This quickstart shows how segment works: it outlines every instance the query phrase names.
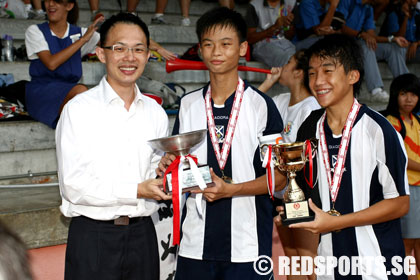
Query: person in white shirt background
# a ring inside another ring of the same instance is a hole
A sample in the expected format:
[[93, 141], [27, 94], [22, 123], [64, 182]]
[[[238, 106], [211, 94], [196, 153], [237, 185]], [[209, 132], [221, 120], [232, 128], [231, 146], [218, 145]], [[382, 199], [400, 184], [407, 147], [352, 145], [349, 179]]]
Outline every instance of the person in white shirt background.
[[149, 147], [147, 140], [168, 136], [168, 121], [166, 113], [154, 100], [143, 95], [134, 83], [142, 74], [149, 57], [149, 32], [147, 26], [136, 16], [126, 13], [121, 13], [106, 20], [100, 28], [100, 46], [96, 50], [99, 60], [105, 64], [107, 73], [102, 79], [99, 85], [72, 99], [64, 108], [57, 127], [56, 136], [60, 191], [62, 198], [61, 212], [67, 217], [72, 217], [69, 229], [65, 267], [65, 279], [159, 279], [159, 260], [156, 233], [150, 215], [158, 209], [157, 200], [166, 200], [172, 198], [161, 191], [162, 179], [155, 179], [155, 170], [162, 154]]
[[[271, 73], [267, 75], [266, 79], [258, 88], [261, 92], [266, 92], [277, 82], [288, 88], [290, 92], [277, 95], [272, 98], [279, 111], [284, 123], [284, 129], [282, 133], [284, 143], [292, 143], [296, 141], [297, 132], [300, 126], [313, 110], [316, 110], [321, 108], [314, 96], [312, 96], [305, 82], [304, 73], [307, 67], [309, 59], [304, 50], [300, 50], [293, 55], [285, 66], [281, 67], [273, 67]], [[280, 224], [276, 224], [278, 233], [284, 249], [285, 253], [288, 257], [297, 256], [308, 256], [315, 257], [318, 241], [318, 235], [301, 229], [291, 229]], [[285, 189], [281, 191], [275, 192], [275, 204], [280, 205]], [[306, 276], [299, 276], [289, 275], [287, 279], [306, 279]], [[315, 275], [308, 275], [309, 279], [315, 279]]]

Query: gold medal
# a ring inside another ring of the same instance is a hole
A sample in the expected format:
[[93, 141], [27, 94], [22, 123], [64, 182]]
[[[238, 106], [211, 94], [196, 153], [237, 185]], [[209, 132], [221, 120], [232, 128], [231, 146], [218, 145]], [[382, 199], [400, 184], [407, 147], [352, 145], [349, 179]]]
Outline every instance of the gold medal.
[[341, 216], [341, 213], [339, 212], [334, 208], [333, 208], [328, 211], [327, 212], [329, 215], [334, 216]]
[[222, 169], [221, 173], [222, 171], [222, 177], [221, 177], [226, 183], [233, 184], [233, 179], [230, 177], [225, 175]]
[[[329, 212], [328, 210], [327, 212], [329, 215], [334, 216], [341, 216], [341, 213], [335, 209], [334, 205], [331, 210], [330, 208]], [[338, 233], [342, 230], [337, 230], [333, 232]]]
[[233, 179], [227, 176], [223, 176], [222, 178], [226, 183], [233, 184]]

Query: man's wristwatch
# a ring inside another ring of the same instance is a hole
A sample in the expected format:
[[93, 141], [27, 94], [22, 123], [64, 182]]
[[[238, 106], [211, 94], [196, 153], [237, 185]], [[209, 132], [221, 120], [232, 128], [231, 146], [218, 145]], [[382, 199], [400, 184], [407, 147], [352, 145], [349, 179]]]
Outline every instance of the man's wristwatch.
[[389, 36], [388, 37], [388, 42], [391, 43], [392, 43], [392, 42], [394, 38], [394, 37], [395, 36], [391, 35]]

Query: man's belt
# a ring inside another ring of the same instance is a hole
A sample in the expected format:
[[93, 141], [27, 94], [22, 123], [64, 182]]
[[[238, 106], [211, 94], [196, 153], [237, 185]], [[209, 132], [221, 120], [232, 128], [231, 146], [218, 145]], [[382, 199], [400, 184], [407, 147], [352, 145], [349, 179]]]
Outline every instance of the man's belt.
[[113, 220], [104, 220], [106, 221], [101, 220], [97, 220], [89, 218], [84, 216], [79, 216], [82, 218], [83, 218], [94, 221], [98, 223], [103, 223], [112, 224], [120, 226], [124, 226], [136, 223], [144, 219], [148, 217], [133, 217], [131, 218], [127, 216], [121, 216]]

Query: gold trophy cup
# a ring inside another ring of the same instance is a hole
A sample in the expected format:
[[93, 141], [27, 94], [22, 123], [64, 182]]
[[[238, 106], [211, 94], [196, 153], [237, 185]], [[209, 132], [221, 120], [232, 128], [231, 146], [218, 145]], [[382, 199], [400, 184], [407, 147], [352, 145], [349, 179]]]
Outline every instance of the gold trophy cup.
[[314, 219], [314, 215], [312, 211], [309, 207], [303, 191], [298, 185], [295, 179], [296, 177], [296, 172], [302, 170], [306, 162], [313, 156], [317, 146], [317, 139], [308, 140], [312, 151], [308, 151], [309, 147], [305, 142], [285, 143], [272, 145], [272, 148], [275, 155], [274, 162], [275, 160], [275, 165], [279, 170], [287, 173], [288, 183], [283, 198], [284, 214], [281, 215], [282, 220], [282, 224], [287, 225], [307, 221], [311, 221]]

